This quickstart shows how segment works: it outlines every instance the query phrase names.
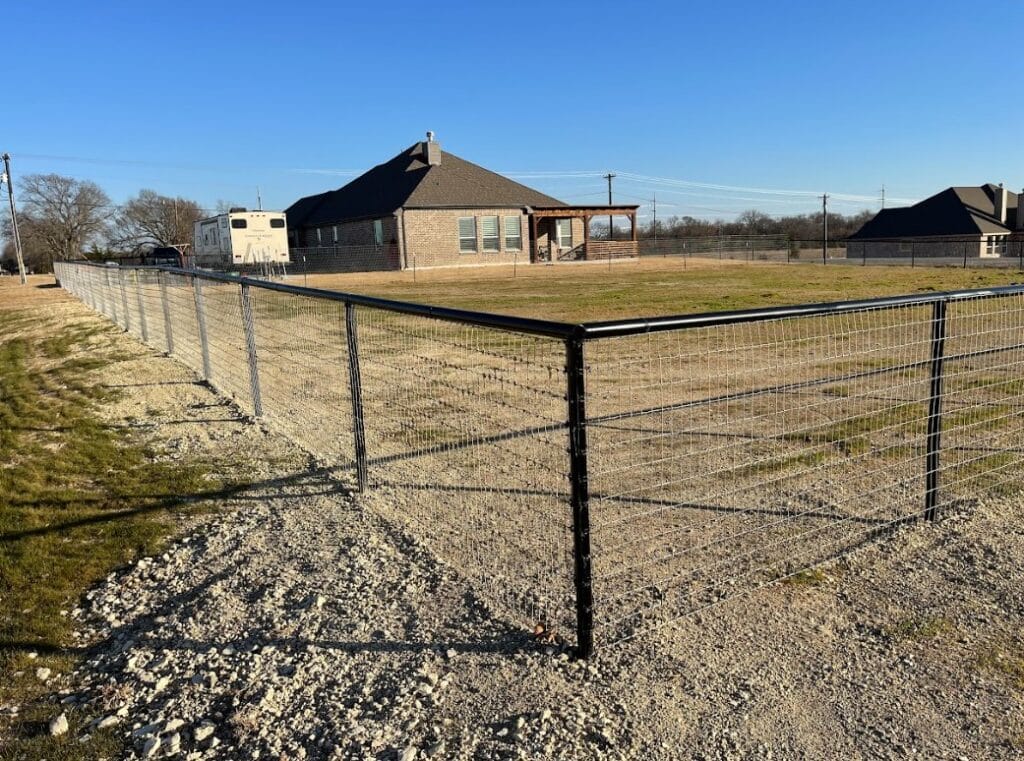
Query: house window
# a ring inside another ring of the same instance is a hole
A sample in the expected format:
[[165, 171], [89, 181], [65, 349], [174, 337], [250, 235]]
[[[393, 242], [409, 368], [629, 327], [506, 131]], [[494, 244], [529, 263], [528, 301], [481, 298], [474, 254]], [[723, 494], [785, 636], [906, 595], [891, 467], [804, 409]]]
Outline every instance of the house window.
[[563, 248], [573, 248], [572, 223], [572, 219], [556, 219], [556, 232], [558, 245]]
[[986, 236], [986, 256], [997, 257], [1005, 255], [1006, 251], [1006, 236], [992, 235]]
[[335, 246], [338, 242], [338, 228], [335, 224], [332, 228], [332, 241]]
[[317, 244], [318, 246], [322, 245], [322, 230], [319, 228], [316, 229], [316, 234]]
[[519, 216], [508, 216], [504, 218], [505, 230], [505, 245], [506, 249], [516, 251], [522, 249], [522, 235], [521, 226], [522, 218]]
[[373, 221], [374, 245], [379, 247], [383, 245], [383, 221], [379, 219]]
[[899, 253], [904, 254], [911, 254], [913, 251], [913, 241], [899, 241]]
[[483, 242], [483, 251], [488, 252], [496, 252], [500, 250], [500, 241], [499, 218], [496, 216], [483, 216], [481, 219], [481, 230]]
[[476, 225], [476, 221], [474, 217], [459, 217], [458, 222], [459, 246], [460, 253], [472, 253], [477, 251]]

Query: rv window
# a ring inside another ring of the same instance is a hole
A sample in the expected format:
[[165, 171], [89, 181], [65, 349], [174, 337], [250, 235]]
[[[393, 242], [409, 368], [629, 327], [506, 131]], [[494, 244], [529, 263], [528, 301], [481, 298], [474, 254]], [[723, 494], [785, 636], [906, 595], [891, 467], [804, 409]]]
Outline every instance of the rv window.
[[285, 228], [285, 220], [283, 219], [272, 218], [270, 221], [270, 228]]
[[231, 219], [231, 227], [234, 229], [243, 229], [247, 227], [247, 220], [243, 219]]

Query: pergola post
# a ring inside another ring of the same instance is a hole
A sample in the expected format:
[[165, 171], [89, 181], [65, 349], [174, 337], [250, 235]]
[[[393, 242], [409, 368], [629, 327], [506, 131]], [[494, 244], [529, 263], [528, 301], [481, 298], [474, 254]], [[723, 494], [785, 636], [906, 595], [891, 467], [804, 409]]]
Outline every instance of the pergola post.
[[532, 250], [531, 257], [531, 261], [536, 264], [539, 260], [539, 244], [537, 230], [537, 218], [535, 214], [531, 214], [530, 217]]
[[583, 215], [584, 229], [584, 260], [589, 260], [589, 253], [590, 235], [589, 231], [591, 216]]

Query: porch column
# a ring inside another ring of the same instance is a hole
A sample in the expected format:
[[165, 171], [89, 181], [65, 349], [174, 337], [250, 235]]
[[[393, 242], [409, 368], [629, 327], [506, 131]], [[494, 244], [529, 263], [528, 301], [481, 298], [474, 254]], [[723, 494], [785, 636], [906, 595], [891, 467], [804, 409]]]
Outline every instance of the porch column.
[[537, 230], [537, 219], [535, 214], [530, 214], [531, 238], [531, 246], [532, 250], [531, 257], [531, 262], [536, 263], [539, 258], [539, 248]]
[[589, 246], [590, 240], [589, 229], [591, 217], [586, 215], [583, 216], [584, 226], [584, 260], [589, 260]]
[[631, 224], [631, 240], [635, 242], [638, 240], [637, 233], [637, 220], [636, 211], [633, 211], [630, 216]]

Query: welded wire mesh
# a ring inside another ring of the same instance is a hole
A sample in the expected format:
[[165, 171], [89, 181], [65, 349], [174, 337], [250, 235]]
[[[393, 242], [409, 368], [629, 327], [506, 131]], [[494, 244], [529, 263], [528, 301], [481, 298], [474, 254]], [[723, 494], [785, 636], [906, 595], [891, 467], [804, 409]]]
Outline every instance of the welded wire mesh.
[[[613, 338], [590, 338], [584, 343], [587, 469], [577, 473], [589, 489], [590, 551], [597, 642], [623, 641], [846, 552], [901, 523], [982, 499], [1019, 492], [1024, 477], [1024, 294], [981, 292], [907, 303], [860, 305], [785, 317], [770, 314], [658, 331], [637, 322]], [[198, 274], [58, 264], [63, 286], [152, 346], [169, 353], [327, 463], [356, 470], [359, 440], [364, 442], [369, 506], [413, 535], [474, 584], [482, 600], [568, 635], [576, 622], [576, 592], [573, 513], [585, 491], [570, 484], [567, 338], [548, 338], [506, 327], [486, 327]]]
[[938, 503], [941, 508], [965, 499], [994, 497], [1019, 493], [1024, 484], [1024, 295], [1010, 295], [994, 298], [979, 298], [954, 302], [948, 306], [942, 375], [941, 453], [938, 470]]
[[[841, 554], [898, 523], [921, 516], [926, 510], [928, 431], [936, 342], [933, 304], [714, 326], [602, 340], [587, 344], [592, 540], [598, 636], [619, 641]], [[1019, 468], [1021, 437], [1019, 388], [1012, 381], [1022, 370], [1020, 297], [951, 303], [946, 353], [966, 355], [945, 365], [952, 392], [943, 419], [944, 443], [962, 454], [942, 450], [941, 480], [945, 505], [978, 490], [952, 488], [970, 477], [991, 478], [993, 463], [964, 453], [977, 448], [979, 426], [985, 430], [987, 448], [1009, 468]]]
[[267, 421], [312, 452], [328, 461], [349, 467], [353, 466], [353, 416], [350, 391], [344, 303], [255, 288], [250, 291], [252, 300], [263, 416]]
[[433, 320], [361, 307], [357, 310], [359, 353], [362, 376], [371, 492], [380, 511], [405, 523], [442, 558], [475, 581], [486, 599], [498, 602], [564, 633], [571, 629], [573, 612], [572, 549], [567, 459], [565, 348], [563, 341]]

